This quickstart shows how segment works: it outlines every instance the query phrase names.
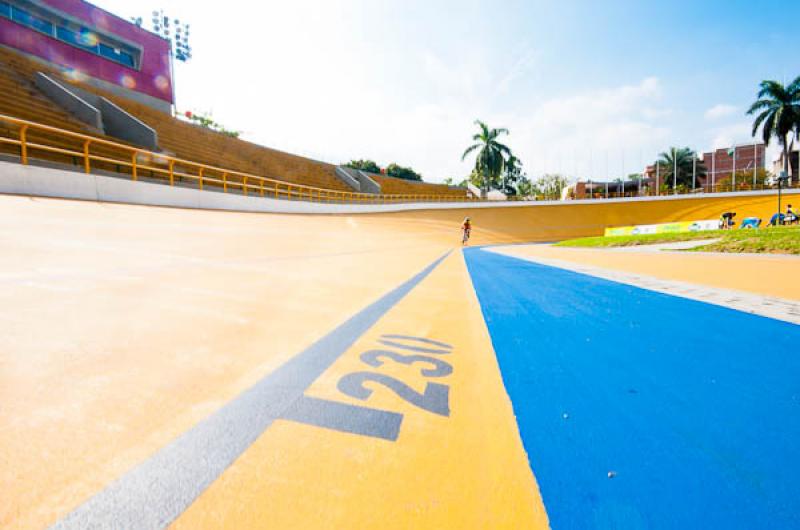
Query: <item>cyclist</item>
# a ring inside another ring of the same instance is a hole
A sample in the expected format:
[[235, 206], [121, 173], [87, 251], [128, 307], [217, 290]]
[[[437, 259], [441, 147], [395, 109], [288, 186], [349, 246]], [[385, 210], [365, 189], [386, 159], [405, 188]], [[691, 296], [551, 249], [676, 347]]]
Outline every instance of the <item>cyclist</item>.
[[471, 229], [471, 222], [469, 217], [466, 217], [463, 222], [461, 227], [463, 234], [462, 241], [462, 245], [466, 245], [470, 237]]

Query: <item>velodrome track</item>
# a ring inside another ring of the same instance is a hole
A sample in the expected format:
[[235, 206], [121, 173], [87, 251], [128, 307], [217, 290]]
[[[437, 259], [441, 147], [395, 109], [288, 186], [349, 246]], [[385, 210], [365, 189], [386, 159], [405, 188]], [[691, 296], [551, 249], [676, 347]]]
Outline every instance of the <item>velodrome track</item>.
[[[800, 527], [793, 482], [799, 471], [792, 449], [798, 434], [797, 326], [627, 287], [475, 249], [463, 253], [456, 244], [462, 210], [408, 212], [384, 215], [318, 216], [241, 214], [0, 196], [3, 336], [0, 340], [0, 527], [19, 528], [484, 528], [657, 528], [702, 527]], [[736, 202], [698, 201], [632, 212], [595, 204], [597, 214], [535, 214], [526, 209], [474, 211], [476, 244], [519, 242], [590, 231], [617, 215], [618, 221], [716, 217], [721, 207], [764, 216], [773, 198], [749, 197]], [[685, 328], [662, 323], [677, 315], [687, 323]]]
[[658, 529], [697, 528], [800, 528], [800, 503], [793, 485], [800, 474], [800, 462], [794, 457], [800, 432], [800, 355], [800, 326], [682, 298], [654, 292], [473, 248], [465, 254], [526, 448], [553, 528], [575, 529], [594, 528]]

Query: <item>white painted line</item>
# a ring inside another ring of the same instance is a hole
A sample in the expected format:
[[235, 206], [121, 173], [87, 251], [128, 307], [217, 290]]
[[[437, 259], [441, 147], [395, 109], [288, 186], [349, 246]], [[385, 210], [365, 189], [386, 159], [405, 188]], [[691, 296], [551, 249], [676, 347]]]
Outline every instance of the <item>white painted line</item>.
[[520, 255], [513, 252], [512, 247], [490, 247], [483, 250], [540, 264], [559, 268], [653, 291], [712, 304], [748, 313], [784, 321], [800, 325], [800, 302], [782, 298], [765, 296], [736, 290], [719, 288], [675, 280], [666, 280], [652, 276], [609, 269], [557, 259]]

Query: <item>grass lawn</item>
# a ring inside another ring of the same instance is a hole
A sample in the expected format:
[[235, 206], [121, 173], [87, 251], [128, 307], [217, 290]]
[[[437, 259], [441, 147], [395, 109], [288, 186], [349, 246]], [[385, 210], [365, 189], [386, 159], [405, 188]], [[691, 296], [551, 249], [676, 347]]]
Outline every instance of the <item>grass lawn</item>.
[[689, 251], [712, 251], [716, 252], [793, 254], [800, 255], [800, 226], [776, 227], [754, 230], [750, 229], [716, 230], [691, 232], [604, 237], [592, 237], [568, 240], [556, 243], [556, 246], [589, 248], [596, 247], [616, 247], [655, 244], [705, 239], [720, 238], [718, 242], [700, 246]]

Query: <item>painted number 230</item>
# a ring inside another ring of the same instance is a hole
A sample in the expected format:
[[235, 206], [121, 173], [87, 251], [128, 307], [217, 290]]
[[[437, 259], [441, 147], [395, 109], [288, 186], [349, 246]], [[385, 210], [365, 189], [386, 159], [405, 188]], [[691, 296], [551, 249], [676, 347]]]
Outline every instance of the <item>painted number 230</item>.
[[[429, 339], [403, 335], [383, 335], [379, 342], [387, 347], [416, 352], [412, 354], [404, 354], [388, 349], [375, 349], [364, 352], [360, 356], [361, 361], [370, 366], [378, 368], [388, 361], [405, 365], [420, 365], [420, 375], [427, 378], [438, 378], [450, 375], [453, 371], [453, 366], [440, 358], [425, 354], [446, 355], [451, 353], [453, 346]], [[343, 393], [356, 399], [367, 400], [374, 390], [365, 385], [370, 382], [387, 387], [404, 400], [424, 410], [444, 416], [449, 416], [449, 385], [433, 382], [427, 382], [423, 393], [418, 392], [399, 379], [380, 373], [365, 371], [358, 371], [343, 376], [339, 381], [337, 387]]]

